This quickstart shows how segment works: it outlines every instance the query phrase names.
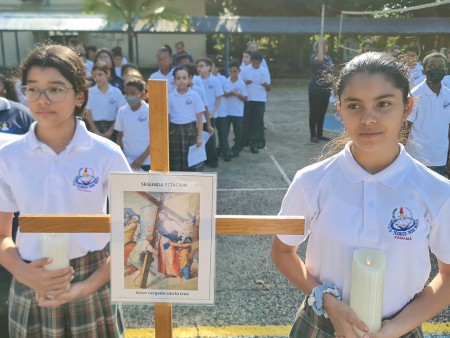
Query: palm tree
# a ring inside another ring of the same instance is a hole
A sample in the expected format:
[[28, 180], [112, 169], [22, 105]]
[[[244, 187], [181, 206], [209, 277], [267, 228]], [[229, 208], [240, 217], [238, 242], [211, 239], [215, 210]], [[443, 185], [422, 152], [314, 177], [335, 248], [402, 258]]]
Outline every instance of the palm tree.
[[131, 62], [134, 62], [134, 56], [133, 39], [135, 32], [135, 26], [138, 21], [144, 21], [147, 23], [154, 22], [160, 19], [164, 19], [172, 21], [179, 21], [183, 17], [174, 10], [164, 6], [164, 1], [158, 0], [83, 0], [84, 6], [87, 12], [102, 13], [106, 15], [109, 22], [125, 21], [127, 26], [128, 46], [128, 56]]

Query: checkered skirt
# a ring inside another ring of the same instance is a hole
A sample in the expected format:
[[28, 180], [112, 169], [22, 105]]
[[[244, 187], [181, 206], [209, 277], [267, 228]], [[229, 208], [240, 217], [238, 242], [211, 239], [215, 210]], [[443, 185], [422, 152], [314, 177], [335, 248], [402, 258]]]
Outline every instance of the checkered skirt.
[[[84, 337], [124, 337], [124, 328], [122, 310], [121, 305], [112, 305], [110, 301], [110, 286], [108, 282], [90, 296], [53, 308], [41, 308], [37, 304], [33, 290], [13, 279], [10, 290], [9, 301], [9, 325], [10, 337], [30, 337], [35, 338], [52, 337]], [[75, 269], [75, 277], [72, 284], [86, 279], [98, 268], [103, 265], [108, 257], [107, 248], [99, 251], [91, 252], [83, 257], [71, 260], [70, 264]]]
[[202, 172], [204, 166], [203, 162], [191, 167], [188, 166], [188, 157], [189, 147], [197, 143], [197, 126], [195, 122], [185, 124], [178, 124], [170, 123], [169, 130], [169, 153], [170, 171], [189, 171]]
[[[330, 320], [323, 316], [319, 316], [315, 314], [311, 307], [307, 305], [307, 297], [299, 309], [294, 323], [290, 333], [289, 337], [294, 338], [331, 338], [335, 337], [334, 328]], [[423, 338], [423, 332], [420, 326], [399, 338]], [[390, 318], [395, 317], [395, 315]]]

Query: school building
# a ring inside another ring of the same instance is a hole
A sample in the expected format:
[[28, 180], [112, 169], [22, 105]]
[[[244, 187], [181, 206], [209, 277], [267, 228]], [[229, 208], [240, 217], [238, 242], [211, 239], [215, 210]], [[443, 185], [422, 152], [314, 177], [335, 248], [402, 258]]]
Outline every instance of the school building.
[[[289, 58], [297, 69], [309, 70], [309, 58], [311, 51], [311, 36], [321, 34], [321, 17], [250, 17], [228, 16], [214, 17], [205, 15], [205, 0], [179, 0], [172, 2], [180, 13], [186, 15], [186, 19], [181, 23], [161, 20], [153, 24], [137, 22], [135, 28], [134, 45], [135, 63], [144, 68], [155, 67], [155, 55], [158, 48], [165, 43], [173, 47], [176, 42], [181, 40], [185, 42], [186, 49], [195, 58], [220, 52], [222, 60], [229, 60], [230, 50], [235, 57], [242, 55], [242, 50], [234, 51], [230, 41], [234, 35], [245, 34], [257, 36], [293, 36], [295, 43], [289, 44], [287, 53], [279, 53], [279, 58]], [[82, 0], [2, 0], [0, 6], [0, 67], [4, 69], [16, 66], [34, 44], [50, 39], [60, 42], [66, 42], [71, 36], [77, 36], [86, 45], [110, 48], [121, 46], [126, 58], [128, 49], [126, 24], [122, 22], [108, 23], [105, 16], [100, 14], [91, 15], [83, 14]], [[427, 41], [429, 46], [450, 47], [450, 26], [447, 18], [367, 18], [346, 16], [342, 20], [338, 17], [326, 17], [324, 23], [324, 33], [333, 37], [341, 36], [342, 59], [346, 60], [354, 55], [360, 47], [361, 36], [381, 35], [394, 36], [414, 36]], [[207, 35], [218, 34], [224, 37], [224, 45], [221, 51], [207, 51]], [[269, 67], [274, 75], [283, 74], [276, 69], [284, 60], [275, 60], [268, 57]], [[292, 69], [285, 69], [286, 74], [292, 73]]]

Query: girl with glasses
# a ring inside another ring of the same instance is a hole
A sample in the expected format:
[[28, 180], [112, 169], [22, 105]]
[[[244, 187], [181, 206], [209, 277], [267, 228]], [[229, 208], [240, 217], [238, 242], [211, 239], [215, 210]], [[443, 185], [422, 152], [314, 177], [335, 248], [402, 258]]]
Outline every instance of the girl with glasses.
[[70, 47], [45, 45], [36, 47], [21, 66], [23, 89], [31, 112], [36, 121], [25, 136], [0, 148], [0, 155], [12, 160], [0, 162], [0, 264], [10, 271], [13, 276], [9, 301], [9, 337], [114, 337], [123, 336], [123, 328], [121, 308], [110, 303], [110, 263], [107, 248], [109, 244], [109, 234], [91, 234], [87, 233], [69, 234], [69, 250], [70, 266], [54, 270], [47, 270], [45, 266], [52, 262], [51, 258], [42, 256], [39, 234], [18, 232], [15, 245], [11, 237], [11, 223], [13, 212], [18, 211], [29, 214], [96, 214], [105, 213], [109, 182], [108, 175], [111, 171], [120, 172], [131, 172], [130, 168], [119, 147], [111, 141], [88, 132], [83, 122], [78, 119], [84, 111], [88, 97], [88, 83], [85, 77], [85, 66], [83, 61]]

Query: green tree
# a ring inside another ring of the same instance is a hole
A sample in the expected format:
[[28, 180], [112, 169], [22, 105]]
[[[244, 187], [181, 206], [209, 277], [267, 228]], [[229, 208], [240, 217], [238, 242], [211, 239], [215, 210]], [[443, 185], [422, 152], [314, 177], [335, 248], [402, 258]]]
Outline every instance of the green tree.
[[118, 22], [123, 21], [127, 25], [128, 47], [128, 57], [132, 63], [134, 60], [134, 56], [133, 39], [135, 32], [136, 23], [141, 22], [150, 23], [155, 22], [159, 19], [164, 19], [172, 21], [181, 21], [183, 17], [175, 10], [167, 5], [167, 1], [155, 0], [83, 0], [84, 7], [87, 12], [101, 13], [106, 15], [109, 22]]

